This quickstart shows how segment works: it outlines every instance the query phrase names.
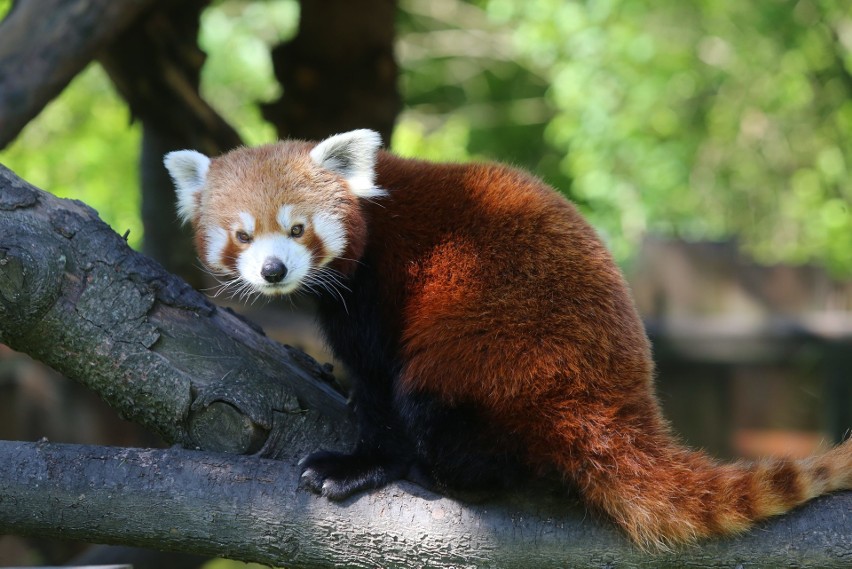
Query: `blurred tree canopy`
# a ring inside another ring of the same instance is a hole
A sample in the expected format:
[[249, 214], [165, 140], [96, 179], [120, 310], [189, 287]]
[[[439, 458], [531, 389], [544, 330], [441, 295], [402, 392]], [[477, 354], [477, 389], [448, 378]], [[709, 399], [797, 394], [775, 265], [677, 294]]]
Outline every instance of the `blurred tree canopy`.
[[[846, 0], [771, 0], [766, 2], [613, 0], [402, 0], [398, 17], [398, 50], [405, 106], [391, 143], [395, 152], [440, 160], [497, 159], [528, 168], [575, 199], [622, 260], [627, 260], [645, 233], [693, 239], [735, 238], [761, 262], [821, 263], [839, 276], [852, 276], [852, 39], [852, 4]], [[0, 161], [35, 184], [91, 204], [120, 234], [129, 228], [131, 244], [140, 243], [137, 161], [140, 131], [103, 72], [95, 64], [77, 78], [0, 156]], [[251, 145], [275, 139], [274, 129], [263, 121], [257, 103], [278, 97], [268, 49], [295, 34], [300, 9], [297, 0], [221, 0], [204, 12], [200, 42], [209, 57], [203, 69], [202, 93]], [[1, 17], [11, 0], [0, 0]]]

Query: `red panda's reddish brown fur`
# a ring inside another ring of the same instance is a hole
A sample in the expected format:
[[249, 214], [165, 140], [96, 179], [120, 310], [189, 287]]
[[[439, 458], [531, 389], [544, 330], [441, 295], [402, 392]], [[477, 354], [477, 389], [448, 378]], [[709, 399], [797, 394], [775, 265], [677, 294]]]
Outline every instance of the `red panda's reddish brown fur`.
[[[527, 460], [543, 472], [554, 466], [578, 486], [585, 500], [610, 515], [640, 544], [659, 546], [745, 530], [756, 520], [782, 513], [818, 495], [852, 485], [852, 441], [822, 456], [802, 461], [783, 460], [720, 465], [702, 453], [683, 448], [670, 433], [653, 390], [653, 366], [649, 345], [623, 278], [598, 238], [572, 205], [531, 176], [506, 167], [480, 164], [452, 166], [406, 161], [383, 154], [378, 164], [379, 186], [407, 188], [394, 202], [394, 212], [409, 221], [409, 234], [444, 235], [438, 244], [425, 239], [412, 240], [413, 251], [390, 249], [388, 254], [400, 260], [420, 259], [419, 264], [399, 264], [397, 277], [409, 295], [403, 306], [405, 366], [400, 379], [405, 385], [434, 392], [447, 402], [474, 400], [490, 409], [497, 420], [525, 440]], [[380, 210], [372, 217], [371, 236], [391, 240], [400, 223], [395, 220], [386, 230]], [[428, 255], [415, 249], [426, 245]]]
[[[205, 216], [218, 216], [224, 228], [242, 208], [262, 217], [285, 203], [300, 203], [315, 208], [343, 208], [348, 241], [346, 252], [330, 265], [351, 280], [345, 314], [329, 300], [325, 322], [332, 345], [366, 385], [360, 395], [400, 409], [385, 422], [411, 429], [412, 446], [427, 448], [428, 421], [457, 420], [454, 414], [421, 417], [413, 412], [425, 396], [429, 409], [473, 409], [486, 427], [513, 442], [522, 462], [541, 475], [555, 471], [579, 489], [585, 502], [611, 516], [639, 545], [662, 548], [703, 537], [744, 531], [757, 520], [786, 511], [818, 495], [852, 486], [852, 440], [822, 455], [804, 460], [771, 460], [755, 463], [718, 464], [706, 455], [680, 446], [662, 416], [653, 388], [653, 365], [648, 341], [623, 278], [605, 247], [572, 204], [534, 177], [522, 171], [495, 164], [450, 165], [403, 159], [380, 151], [375, 168], [377, 184], [388, 196], [360, 201], [345, 192], [346, 182], [333, 173], [319, 171], [309, 160], [310, 143], [288, 142], [259, 149], [241, 149], [211, 162], [207, 192], [193, 219], [203, 252]], [[373, 448], [381, 445], [368, 436], [353, 456], [325, 453], [309, 458], [306, 472], [315, 491], [338, 498], [406, 474]], [[369, 374], [388, 376], [394, 398], [375, 395]], [[233, 242], [226, 247], [231, 259], [240, 254]], [[415, 451], [405, 464], [426, 460]], [[371, 305], [360, 311], [357, 303], [367, 297]], [[370, 360], [370, 350], [388, 353]], [[376, 291], [360, 291], [366, 282]]]

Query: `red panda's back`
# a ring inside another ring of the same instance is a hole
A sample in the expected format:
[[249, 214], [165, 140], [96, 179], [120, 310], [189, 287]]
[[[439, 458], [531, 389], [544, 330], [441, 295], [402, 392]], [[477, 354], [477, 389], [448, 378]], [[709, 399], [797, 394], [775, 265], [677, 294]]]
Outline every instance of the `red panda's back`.
[[369, 249], [375, 255], [377, 266], [399, 313], [407, 369], [403, 378], [413, 387], [425, 388], [450, 400], [492, 401], [497, 408], [538, 396], [561, 399], [593, 389], [648, 393], [651, 367], [646, 338], [620, 273], [595, 233], [569, 202], [531, 174], [497, 164], [437, 164], [401, 159], [383, 153], [378, 164], [378, 181], [391, 195], [371, 207]]

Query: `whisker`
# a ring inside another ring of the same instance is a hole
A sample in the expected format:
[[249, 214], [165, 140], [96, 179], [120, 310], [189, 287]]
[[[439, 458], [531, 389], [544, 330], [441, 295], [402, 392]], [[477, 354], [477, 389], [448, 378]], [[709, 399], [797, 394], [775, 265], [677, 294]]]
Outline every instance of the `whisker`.
[[325, 267], [314, 267], [308, 274], [303, 281], [303, 285], [314, 294], [319, 295], [320, 291], [316, 287], [327, 292], [328, 294], [338, 297], [343, 305], [346, 312], [348, 315], [348, 307], [344, 296], [340, 289], [344, 289], [348, 292], [352, 292], [341, 279], [346, 278], [338, 271]]
[[220, 282], [217, 292], [212, 297], [216, 298], [225, 291], [229, 291], [238, 287], [238, 279], [234, 278], [224, 282]]
[[338, 288], [346, 290], [347, 292], [351, 292], [351, 289], [344, 283], [342, 279], [344, 277], [331, 273], [318, 272], [312, 276], [316, 279], [334, 286]]
[[[364, 264], [361, 260], [357, 259], [350, 258], [344, 257], [336, 257], [337, 259], [354, 262], [356, 264], [364, 266]], [[321, 267], [335, 272], [340, 273], [338, 270], [329, 268], [330, 267]]]

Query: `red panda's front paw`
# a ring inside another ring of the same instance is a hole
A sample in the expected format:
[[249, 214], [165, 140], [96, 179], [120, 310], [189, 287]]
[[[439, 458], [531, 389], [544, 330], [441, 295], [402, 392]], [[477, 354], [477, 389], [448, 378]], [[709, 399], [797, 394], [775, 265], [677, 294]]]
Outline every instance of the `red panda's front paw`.
[[325, 451], [320, 451], [307, 456], [300, 463], [303, 468], [301, 478], [302, 484], [311, 491], [334, 501], [339, 501], [359, 492], [382, 487], [389, 483], [402, 477], [408, 467], [401, 461], [389, 457], [360, 452], [348, 454]]

